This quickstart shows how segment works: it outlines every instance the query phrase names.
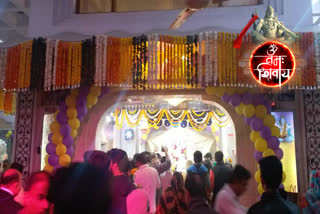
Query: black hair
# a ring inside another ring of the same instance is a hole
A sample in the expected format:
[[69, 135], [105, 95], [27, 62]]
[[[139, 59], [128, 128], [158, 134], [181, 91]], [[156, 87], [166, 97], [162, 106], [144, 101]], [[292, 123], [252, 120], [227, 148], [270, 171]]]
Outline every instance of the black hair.
[[282, 178], [283, 169], [282, 168], [282, 164], [280, 160], [275, 156], [267, 156], [269, 157], [262, 158], [259, 162], [261, 174], [261, 176], [267, 187], [273, 190], [278, 189], [279, 185], [281, 184]]
[[183, 181], [183, 177], [181, 173], [179, 172], [174, 172], [174, 174], [173, 175], [170, 184], [171, 182], [171, 187], [177, 192], [183, 190], [183, 185], [184, 185]]
[[32, 187], [32, 185], [38, 182], [43, 180], [47, 180], [49, 183], [50, 179], [50, 175], [43, 171], [39, 172], [35, 172], [33, 173], [27, 178], [26, 183], [24, 190], [24, 191], [28, 192]]
[[17, 162], [15, 162], [11, 164], [10, 168], [13, 169], [15, 169], [18, 170], [22, 175], [23, 171], [23, 167], [24, 169], [23, 165]]
[[10, 174], [12, 175], [5, 176], [5, 173], [2, 174], [1, 179], [1, 184], [4, 185], [8, 185], [20, 182], [21, 177], [17, 171], [16, 173]]
[[151, 159], [151, 155], [150, 152], [143, 152], [139, 154], [136, 156], [136, 162], [142, 162], [140, 163], [145, 164], [150, 163]]
[[165, 163], [166, 161], [166, 157], [161, 157], [160, 161], [161, 163]]
[[194, 162], [197, 163], [201, 163], [202, 161], [202, 153], [199, 151], [195, 151], [194, 154]]
[[206, 153], [204, 157], [205, 158], [210, 159], [212, 162], [212, 154], [210, 153]]
[[221, 151], [217, 151], [215, 154], [215, 160], [218, 162], [223, 161], [223, 157], [224, 157], [223, 153]]
[[234, 169], [233, 170], [232, 174], [230, 178], [229, 183], [233, 183], [237, 181], [245, 181], [250, 179], [251, 177], [251, 173], [244, 167], [240, 165], [236, 165]]
[[189, 193], [192, 198], [195, 197], [201, 197], [205, 198], [207, 193], [207, 177], [199, 174], [196, 174], [188, 173], [185, 182], [185, 186]]
[[162, 157], [159, 153], [156, 153], [156, 157], [160, 160]]
[[203, 164], [208, 170], [210, 173], [209, 169], [210, 171], [212, 169], [212, 165], [210, 161], [209, 160], [205, 160], [203, 163]]

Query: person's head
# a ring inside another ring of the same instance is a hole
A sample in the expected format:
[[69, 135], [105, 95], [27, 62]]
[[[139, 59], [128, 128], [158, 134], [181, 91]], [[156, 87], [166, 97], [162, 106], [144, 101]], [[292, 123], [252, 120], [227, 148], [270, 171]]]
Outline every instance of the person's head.
[[149, 207], [150, 209], [148, 195], [143, 189], [137, 189], [133, 191], [127, 196], [127, 214], [145, 214], [149, 213]]
[[23, 173], [23, 167], [24, 169], [23, 165], [17, 162], [13, 162], [10, 167], [11, 169], [15, 169], [18, 170], [22, 175]]
[[194, 154], [194, 162], [197, 163], [201, 163], [202, 161], [202, 153], [199, 151], [195, 151]]
[[109, 178], [106, 174], [104, 169], [98, 168], [86, 163], [73, 163], [69, 167], [58, 169], [51, 180], [48, 196], [48, 200], [54, 204], [55, 210], [55, 214], [84, 213], [107, 213], [110, 207], [111, 201], [110, 193]]
[[210, 161], [211, 160], [205, 160], [203, 163], [203, 164], [208, 170], [208, 171], [212, 169], [212, 165]]
[[161, 157], [160, 162], [161, 163], [165, 163], [166, 161], [166, 157]]
[[113, 175], [117, 175], [123, 173], [128, 173], [128, 172], [130, 168], [130, 163], [126, 152], [120, 149], [115, 149], [110, 153], [111, 163], [112, 161], [111, 170], [113, 174]]
[[108, 169], [111, 161], [110, 158], [105, 152], [96, 150], [90, 150], [86, 152], [85, 151], [84, 158], [85, 162], [86, 162], [96, 167], [101, 168]]
[[148, 152], [143, 152], [139, 154], [136, 157], [136, 167], [138, 168], [142, 165], [150, 163], [151, 158], [151, 154]]
[[20, 172], [18, 170], [14, 169], [7, 169], [2, 175], [1, 180], [1, 184], [0, 186], [8, 189], [12, 192], [13, 196], [15, 196], [19, 193], [22, 186], [22, 176]]
[[7, 170], [8, 169], [9, 169], [11, 164], [9, 160], [8, 161], [7, 159], [3, 161], [2, 164], [3, 171]]
[[206, 155], [205, 153], [204, 159], [207, 160], [212, 161], [212, 154], [211, 153], [207, 153]]
[[188, 172], [185, 182], [185, 186], [189, 193], [191, 197], [191, 198], [196, 197], [201, 197], [205, 198], [207, 194], [207, 177], [199, 174], [189, 174]]
[[28, 213], [32, 213], [36, 214], [45, 213], [49, 206], [49, 204], [47, 200], [47, 196], [50, 182], [48, 173], [43, 172], [36, 172], [32, 174], [31, 175], [27, 180], [26, 185], [24, 191], [24, 209], [28, 210]]
[[177, 191], [183, 189], [184, 183], [183, 177], [181, 173], [179, 172], [174, 172], [174, 173], [171, 180], [171, 187]]
[[221, 151], [217, 151], [215, 154], [215, 161], [218, 162], [224, 161], [223, 160], [224, 156], [222, 152]]
[[275, 156], [267, 156], [269, 157], [262, 158], [259, 162], [261, 174], [261, 181], [263, 186], [266, 191], [269, 190], [276, 190], [280, 186], [282, 179], [283, 170], [281, 161]]
[[157, 157], [156, 153], [151, 153], [151, 157], [150, 155], [151, 159], [151, 163], [152, 165], [156, 165], [159, 164], [160, 161]]
[[247, 169], [240, 165], [236, 165], [230, 178], [230, 180], [229, 182], [235, 194], [238, 196], [242, 195], [246, 190], [248, 185], [248, 182], [251, 177], [251, 174]]

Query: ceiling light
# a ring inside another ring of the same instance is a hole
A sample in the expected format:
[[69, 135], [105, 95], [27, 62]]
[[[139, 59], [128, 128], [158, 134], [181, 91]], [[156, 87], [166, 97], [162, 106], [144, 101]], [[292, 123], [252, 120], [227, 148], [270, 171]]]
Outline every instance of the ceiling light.
[[0, 43], [4, 43], [4, 41], [0, 39]]

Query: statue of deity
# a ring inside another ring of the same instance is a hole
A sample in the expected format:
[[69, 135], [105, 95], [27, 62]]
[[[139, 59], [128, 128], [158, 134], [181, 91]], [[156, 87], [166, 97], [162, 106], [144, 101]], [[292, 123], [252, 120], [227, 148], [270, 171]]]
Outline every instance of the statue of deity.
[[257, 23], [254, 23], [253, 27], [253, 31], [251, 33], [252, 37], [252, 41], [256, 44], [260, 44], [271, 40], [275, 40], [283, 43], [290, 44], [295, 41], [295, 39], [299, 38], [299, 35], [291, 31], [284, 26], [283, 22], [278, 21], [278, 18], [274, 16], [274, 10], [270, 5], [267, 10], [264, 18], [259, 18]]

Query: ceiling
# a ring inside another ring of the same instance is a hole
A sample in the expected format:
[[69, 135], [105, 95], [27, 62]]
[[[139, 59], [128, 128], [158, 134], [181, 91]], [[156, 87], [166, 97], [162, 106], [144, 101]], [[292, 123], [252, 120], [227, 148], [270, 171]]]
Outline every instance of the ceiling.
[[21, 42], [28, 39], [27, 37], [27, 33], [29, 21], [29, 16], [30, 0], [0, 0], [0, 39], [3, 43], [0, 43], [0, 47], [6, 46], [10, 46]]

